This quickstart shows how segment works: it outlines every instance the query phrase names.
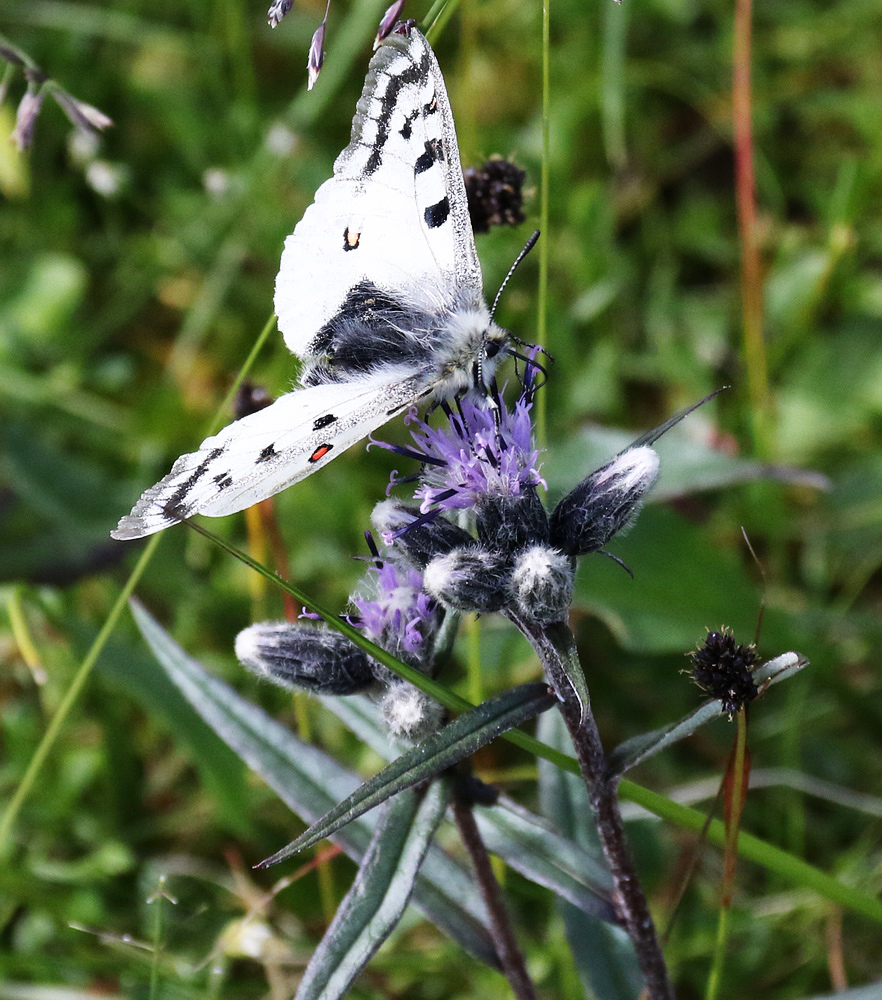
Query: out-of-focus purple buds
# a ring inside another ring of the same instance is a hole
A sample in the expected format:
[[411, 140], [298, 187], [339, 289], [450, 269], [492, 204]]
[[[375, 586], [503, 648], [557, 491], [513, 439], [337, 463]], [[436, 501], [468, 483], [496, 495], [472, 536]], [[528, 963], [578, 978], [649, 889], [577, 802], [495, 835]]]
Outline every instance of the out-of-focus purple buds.
[[387, 9], [381, 20], [375, 40], [373, 48], [377, 49], [382, 42], [393, 30], [400, 19], [406, 0], [396, 0]]
[[553, 622], [565, 620], [571, 602], [575, 568], [573, 559], [557, 550], [546, 545], [537, 545], [525, 550], [516, 558], [510, 581], [510, 589], [514, 603], [520, 614], [546, 625]]
[[26, 91], [18, 105], [16, 117], [16, 123], [11, 137], [20, 152], [24, 152], [30, 148], [33, 140], [35, 124], [45, 96], [45, 89], [30, 82]]
[[623, 452], [606, 465], [591, 474], [560, 502], [550, 515], [550, 543], [571, 557], [598, 551], [617, 533], [630, 526], [637, 517], [645, 497], [657, 478], [659, 463], [657, 454], [648, 446], [640, 446]]
[[274, 29], [290, 11], [293, 6], [294, 0], [274, 0], [267, 13], [267, 20], [270, 27]]
[[500, 557], [474, 544], [468, 547], [453, 550], [446, 555], [437, 557], [428, 564], [423, 574], [423, 584], [426, 592], [442, 604], [455, 610], [466, 612], [485, 612], [498, 611], [510, 601], [509, 581], [510, 569]]
[[489, 232], [492, 226], [513, 226], [522, 224], [525, 219], [523, 208], [523, 186], [527, 174], [513, 163], [499, 158], [493, 158], [477, 168], [468, 168], [463, 171], [469, 212], [474, 232], [479, 233]]
[[327, 20], [325, 18], [313, 35], [309, 51], [307, 68], [308, 72], [308, 80], [307, 89], [311, 90], [315, 84], [320, 73], [324, 60], [324, 42]]
[[372, 523], [387, 545], [394, 545], [404, 551], [412, 564], [422, 569], [436, 556], [445, 555], [455, 548], [469, 545], [473, 540], [469, 533], [439, 515], [428, 517], [422, 515], [417, 507], [405, 505], [390, 499], [377, 504], [371, 516]]
[[93, 106], [74, 97], [56, 86], [53, 86], [50, 91], [52, 97], [61, 108], [75, 127], [89, 133], [94, 133], [113, 125], [113, 120]]
[[320, 626], [282, 622], [262, 622], [250, 626], [239, 633], [235, 643], [236, 657], [251, 671], [283, 687], [302, 689], [316, 693], [346, 695], [363, 691], [376, 682], [368, 657], [341, 634]]
[[475, 506], [475, 520], [478, 537], [487, 549], [509, 556], [531, 545], [547, 542], [549, 537], [548, 517], [535, 486], [529, 484], [521, 488], [522, 492], [517, 495], [506, 493], [489, 493], [478, 500]]

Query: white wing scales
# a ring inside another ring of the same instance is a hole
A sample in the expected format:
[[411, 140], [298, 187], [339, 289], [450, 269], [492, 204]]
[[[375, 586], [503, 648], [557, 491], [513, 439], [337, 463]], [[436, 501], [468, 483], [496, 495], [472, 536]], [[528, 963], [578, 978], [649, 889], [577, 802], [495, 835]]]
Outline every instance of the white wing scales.
[[351, 142], [335, 161], [334, 176], [319, 188], [314, 202], [287, 239], [276, 284], [275, 305], [279, 328], [290, 350], [308, 360], [314, 355], [314, 335], [339, 312], [349, 291], [364, 281], [434, 312], [460, 301], [483, 303], [481, 270], [474, 245], [452, 113], [437, 61], [425, 38], [413, 29], [409, 35], [391, 34], [373, 57], [353, 123]]
[[351, 141], [336, 160], [333, 177], [319, 188], [315, 200], [286, 242], [276, 283], [275, 311], [288, 348], [306, 362], [302, 376], [306, 385], [205, 440], [197, 451], [178, 458], [169, 474], [145, 493], [111, 535], [122, 540], [148, 535], [195, 514], [219, 516], [240, 511], [307, 476], [422, 397], [460, 391], [473, 381], [469, 365], [484, 348], [489, 315], [483, 299], [481, 270], [475, 249], [452, 114], [441, 73], [431, 48], [421, 34], [412, 28], [407, 34], [392, 33], [372, 58], [352, 127]]
[[413, 403], [424, 387], [424, 379], [412, 370], [391, 370], [353, 380], [301, 389], [282, 396], [269, 406], [233, 423], [203, 442], [197, 451], [178, 458], [169, 474], [144, 493], [129, 515], [122, 518], [112, 536], [118, 539], [130, 539], [151, 534], [198, 513], [216, 517], [240, 511], [303, 479]]

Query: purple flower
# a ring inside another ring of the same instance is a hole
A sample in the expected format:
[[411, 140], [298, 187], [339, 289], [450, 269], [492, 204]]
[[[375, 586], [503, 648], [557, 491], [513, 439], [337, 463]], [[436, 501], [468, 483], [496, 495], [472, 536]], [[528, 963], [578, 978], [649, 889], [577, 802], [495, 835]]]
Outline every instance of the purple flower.
[[439, 624], [439, 611], [430, 597], [422, 591], [422, 574], [417, 570], [386, 558], [379, 568], [372, 568], [370, 572], [372, 593], [368, 596], [353, 598], [359, 625], [370, 639], [391, 653], [413, 662], [426, 658], [426, 644]]
[[537, 485], [546, 485], [539, 472], [538, 463], [539, 451], [533, 445], [530, 415], [531, 401], [520, 398], [511, 411], [501, 400], [496, 407], [488, 407], [466, 397], [458, 403], [458, 412], [447, 410], [448, 422], [438, 428], [432, 427], [418, 417], [414, 409], [404, 419], [410, 427], [415, 449], [393, 449], [422, 461], [425, 465], [415, 497], [419, 499], [421, 512], [469, 509], [485, 497], [517, 497]]

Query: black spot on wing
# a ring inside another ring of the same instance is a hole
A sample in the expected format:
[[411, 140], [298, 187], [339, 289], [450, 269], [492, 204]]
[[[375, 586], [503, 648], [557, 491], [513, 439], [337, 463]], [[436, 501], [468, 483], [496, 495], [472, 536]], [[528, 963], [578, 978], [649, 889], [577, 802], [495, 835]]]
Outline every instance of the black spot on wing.
[[346, 252], [352, 251], [358, 248], [360, 242], [361, 232], [351, 232], [348, 226], [347, 226], [344, 232], [343, 245], [343, 250]]
[[446, 196], [435, 204], [426, 208], [424, 212], [424, 216], [426, 223], [429, 228], [436, 228], [444, 224], [448, 218], [450, 213], [450, 205]]
[[270, 443], [262, 449], [258, 456], [257, 461], [259, 464], [267, 461], [274, 457], [277, 453], [273, 443]]
[[338, 418], [332, 414], [326, 414], [314, 420], [313, 431], [317, 431], [324, 428], [337, 421]]
[[225, 472], [214, 477], [213, 481], [220, 490], [224, 490], [233, 484], [233, 479], [229, 472]]
[[177, 487], [163, 506], [163, 510], [168, 516], [183, 519], [189, 516], [192, 511], [192, 506], [185, 503], [189, 494], [197, 483], [208, 472], [210, 465], [223, 455], [224, 449], [220, 447], [210, 450], [204, 459], [193, 471], [188, 478]]
[[[383, 150], [390, 134], [391, 120], [402, 92], [426, 80], [430, 72], [430, 51], [426, 49], [418, 63], [411, 63], [403, 70], [390, 78], [385, 91], [380, 99], [380, 111], [376, 118], [376, 134], [373, 146], [363, 171], [369, 176], [381, 166]], [[411, 122], [417, 115], [406, 117], [404, 126], [400, 131], [406, 140], [410, 138]], [[429, 104], [436, 104], [434, 96]]]
[[420, 174], [431, 168], [432, 165], [443, 158], [443, 149], [440, 141], [436, 139], [432, 139], [425, 142], [424, 152], [417, 158], [415, 165], [415, 174]]

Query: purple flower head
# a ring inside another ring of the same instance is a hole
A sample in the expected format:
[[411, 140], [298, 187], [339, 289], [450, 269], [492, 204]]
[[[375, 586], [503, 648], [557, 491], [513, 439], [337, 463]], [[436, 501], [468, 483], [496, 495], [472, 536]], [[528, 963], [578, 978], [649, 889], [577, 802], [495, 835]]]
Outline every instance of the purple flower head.
[[369, 638], [392, 654], [417, 663], [426, 658], [426, 645], [439, 623], [437, 606], [422, 589], [422, 574], [417, 570], [387, 558], [379, 567], [372, 568], [369, 572], [371, 595], [362, 597], [356, 596], [353, 600], [360, 626]]
[[538, 485], [546, 485], [538, 469], [539, 450], [533, 446], [530, 413], [532, 403], [522, 396], [511, 411], [501, 400], [494, 409], [467, 398], [460, 402], [456, 414], [448, 409], [448, 423], [435, 429], [417, 417], [415, 409], [405, 419], [416, 447], [408, 452], [425, 464], [420, 484], [415, 493], [423, 513], [472, 508], [484, 497], [516, 497]]

